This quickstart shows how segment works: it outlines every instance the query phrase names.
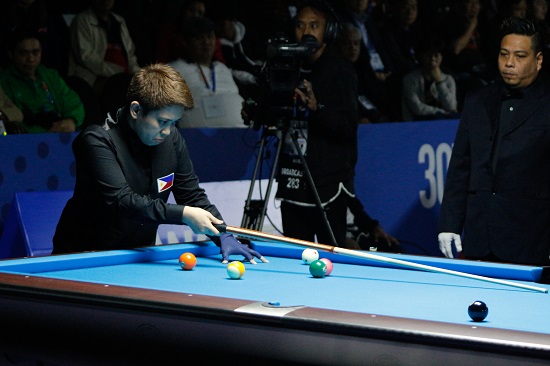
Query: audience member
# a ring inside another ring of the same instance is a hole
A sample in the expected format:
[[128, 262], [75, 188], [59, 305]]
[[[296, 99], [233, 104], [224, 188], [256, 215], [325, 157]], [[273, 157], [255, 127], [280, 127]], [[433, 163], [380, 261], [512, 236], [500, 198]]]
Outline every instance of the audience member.
[[[160, 29], [158, 38], [156, 56], [157, 62], [167, 63], [183, 57], [184, 32], [182, 26], [188, 19], [198, 17], [204, 17], [206, 14], [206, 2], [202, 0], [189, 0], [183, 2], [179, 10], [175, 12], [175, 16], [167, 22], [165, 26]], [[214, 59], [223, 62], [225, 61], [222, 55], [220, 42], [216, 38], [215, 45], [215, 50]]]
[[70, 46], [68, 27], [56, 2], [52, 2], [45, 0], [14, 0], [5, 2], [0, 13], [0, 53], [1, 67], [6, 68], [9, 63], [9, 58], [7, 54], [7, 43], [10, 32], [17, 28], [31, 28], [38, 32], [40, 37], [40, 41], [43, 48], [42, 53], [42, 62], [45, 66], [53, 68], [59, 72], [63, 78], [67, 75]]
[[392, 121], [400, 121], [401, 117], [398, 99], [395, 94], [398, 92], [399, 82], [398, 78], [393, 78], [394, 68], [389, 55], [382, 40], [378, 27], [373, 18], [369, 14], [369, 0], [360, 1], [350, 0], [345, 0], [339, 12], [338, 16], [340, 23], [351, 23], [356, 25], [360, 29], [362, 42], [360, 55], [357, 61], [363, 70], [364, 75], [368, 78], [368, 84], [372, 89], [377, 91], [378, 99], [375, 104], [381, 111], [385, 115]]
[[408, 73], [414, 70], [418, 65], [418, 59], [415, 53], [415, 45], [421, 42], [423, 38], [416, 23], [418, 12], [418, 0], [392, 0], [387, 3], [389, 16], [381, 29], [382, 38], [388, 53], [399, 79]]
[[11, 64], [7, 69], [3, 71], [0, 80], [1, 86], [6, 94], [24, 114], [23, 125], [28, 132], [73, 132], [81, 126], [84, 118], [84, 106], [76, 93], [70, 89], [57, 71], [41, 64], [41, 46], [38, 33], [34, 29], [20, 28], [11, 33], [8, 44], [8, 52]]
[[[529, 0], [528, 5], [527, 16], [531, 18], [541, 33], [542, 37], [542, 52], [546, 53], [550, 51], [550, 21], [547, 16], [548, 12], [549, 0]], [[546, 78], [550, 78], [550, 65], [543, 63], [541, 69], [541, 75]]]
[[188, 0], [181, 3], [180, 8], [175, 11], [171, 18], [169, 14], [166, 15], [169, 17], [167, 23], [159, 30], [156, 53], [156, 59], [158, 62], [167, 63], [182, 57], [183, 55], [183, 46], [181, 25], [188, 19], [194, 17], [204, 17], [206, 10], [206, 6], [205, 1], [199, 0]]
[[157, 52], [160, 31], [166, 24], [167, 19], [174, 15], [179, 8], [181, 1], [165, 0], [117, 0], [112, 10], [115, 13], [123, 17], [135, 47], [135, 54], [140, 66], [144, 66], [157, 62]]
[[215, 44], [216, 40], [215, 33], [215, 24], [211, 19], [204, 17], [194, 17], [187, 20], [183, 26], [183, 57], [169, 63], [186, 79], [195, 101], [195, 108], [188, 113], [184, 114], [180, 123], [179, 127], [246, 127], [241, 114], [243, 100], [230, 69], [223, 63], [214, 59]]
[[480, 14], [480, 22], [494, 24], [495, 19], [499, 18], [500, 11], [502, 0], [484, 0], [482, 8]]
[[73, 20], [70, 27], [72, 49], [69, 66], [69, 75], [82, 78], [93, 87], [98, 97], [102, 94], [104, 85], [107, 79], [119, 73], [131, 74], [139, 69], [133, 41], [130, 36], [124, 18], [112, 12], [115, 0], [92, 0], [91, 5], [88, 9], [77, 14]]
[[501, 18], [505, 17], [513, 16], [521, 18], [526, 18], [528, 11], [528, 5], [527, 0], [505, 0], [500, 2], [500, 9], [501, 9], [499, 13]]
[[418, 54], [420, 61], [420, 66], [416, 69], [405, 75], [403, 79], [402, 102], [402, 110], [404, 121], [434, 120], [458, 117], [457, 108], [456, 85], [455, 81], [452, 75], [443, 72], [441, 68], [443, 47], [443, 43], [439, 38], [434, 38], [421, 43], [417, 48]]
[[547, 18], [549, 6], [548, 0], [528, 0], [528, 9], [527, 14], [536, 24], [539, 28], [542, 34], [543, 38], [543, 47], [546, 52], [550, 47], [550, 23]]
[[442, 27], [442, 31], [445, 42], [448, 45], [443, 54], [446, 64], [455, 78], [457, 86], [458, 109], [461, 109], [462, 102], [466, 94], [470, 91], [478, 88], [489, 83], [494, 80], [496, 69], [493, 62], [489, 62], [487, 52], [488, 46], [484, 44], [484, 39], [480, 30], [479, 21], [481, 6], [480, 0], [458, 0], [452, 3], [451, 10], [447, 16]]
[[420, 29], [422, 34], [437, 34], [446, 20], [451, 10], [451, 4], [458, 0], [419, 0], [418, 5], [417, 23]]
[[246, 96], [250, 94], [254, 94], [257, 90], [258, 81], [255, 80], [260, 68], [260, 61], [255, 61], [248, 57], [247, 53], [245, 53], [243, 44], [246, 32], [245, 25], [238, 20], [236, 5], [226, 3], [215, 8], [213, 12], [213, 19], [216, 25], [216, 36], [220, 43], [222, 55], [225, 64], [231, 69], [233, 76], [239, 87], [241, 95]]
[[548, 0], [528, 0], [527, 16], [531, 17], [535, 22], [546, 21], [548, 10]]
[[358, 63], [361, 50], [361, 33], [359, 29], [355, 24], [349, 23], [342, 23], [340, 26], [340, 31], [335, 43], [335, 48], [340, 55], [345, 59], [350, 61], [353, 65], [357, 75], [358, 81], [358, 103], [359, 123], [366, 123], [387, 122], [388, 118], [377, 105], [377, 103], [384, 106], [384, 102], [380, 97], [379, 91], [374, 88], [369, 82], [370, 81], [368, 73], [359, 61]]

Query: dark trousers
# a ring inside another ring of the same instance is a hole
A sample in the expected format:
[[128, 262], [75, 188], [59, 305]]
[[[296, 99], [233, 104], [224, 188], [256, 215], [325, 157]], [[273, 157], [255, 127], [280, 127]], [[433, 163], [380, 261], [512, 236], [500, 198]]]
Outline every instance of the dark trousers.
[[[322, 244], [333, 245], [330, 235], [325, 226], [324, 220], [318, 207], [305, 207], [292, 204], [286, 202], [282, 202], [281, 209], [282, 222], [284, 235], [291, 238], [299, 239], [314, 242], [316, 237], [318, 243]], [[324, 208], [338, 246], [345, 248], [347, 227], [347, 217], [348, 197], [344, 194], [340, 194], [337, 199]]]

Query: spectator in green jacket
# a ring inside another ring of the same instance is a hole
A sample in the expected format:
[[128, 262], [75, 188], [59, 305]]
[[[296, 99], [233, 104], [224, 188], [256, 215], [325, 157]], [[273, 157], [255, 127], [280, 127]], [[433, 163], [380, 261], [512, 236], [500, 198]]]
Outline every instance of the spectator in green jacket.
[[19, 109], [23, 111], [24, 116], [22, 125], [26, 131], [31, 133], [50, 132], [72, 132], [78, 130], [82, 124], [85, 116], [84, 106], [79, 97], [73, 90], [69, 88], [58, 72], [41, 64], [41, 46], [39, 36], [34, 29], [19, 28], [13, 31], [10, 35], [8, 46], [8, 53], [10, 60], [10, 66], [1, 73], [0, 83], [5, 93]]

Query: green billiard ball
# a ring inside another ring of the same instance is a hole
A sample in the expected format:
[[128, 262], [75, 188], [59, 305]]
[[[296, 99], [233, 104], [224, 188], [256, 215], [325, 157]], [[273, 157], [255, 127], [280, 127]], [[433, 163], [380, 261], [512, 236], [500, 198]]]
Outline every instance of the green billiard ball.
[[315, 260], [309, 265], [309, 270], [312, 276], [316, 278], [321, 278], [325, 277], [327, 270], [327, 266], [325, 262], [320, 260]]

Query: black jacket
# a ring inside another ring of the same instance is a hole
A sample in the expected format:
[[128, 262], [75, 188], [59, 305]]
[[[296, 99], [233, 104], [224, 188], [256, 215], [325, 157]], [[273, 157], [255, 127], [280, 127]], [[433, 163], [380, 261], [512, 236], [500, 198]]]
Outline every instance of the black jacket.
[[503, 90], [503, 83], [494, 83], [469, 95], [466, 100], [453, 147], [440, 214], [438, 231], [463, 234], [463, 252], [468, 257], [482, 257], [488, 255], [490, 251], [503, 260], [527, 264], [548, 264], [550, 247], [550, 87], [540, 78], [526, 90], [525, 95], [514, 109], [515, 114], [509, 126], [503, 130], [493, 170], [491, 158], [497, 122], [499, 118], [501, 97]]
[[[304, 135], [307, 142], [306, 161], [322, 202], [326, 202], [338, 193], [340, 184], [343, 183], [350, 192], [354, 192], [353, 186], [354, 170], [357, 159], [357, 126], [358, 122], [357, 91], [357, 78], [352, 64], [326, 49], [321, 56], [312, 66], [310, 72], [301, 75], [301, 80], [306, 79], [310, 82], [319, 106], [318, 110], [303, 118], [307, 121], [307, 131]], [[310, 188], [303, 184], [291, 193], [286, 188], [285, 176], [280, 173], [277, 197], [293, 201], [314, 203]], [[296, 164], [297, 159], [283, 154], [280, 165], [283, 172], [285, 168], [301, 168], [303, 164]]]

